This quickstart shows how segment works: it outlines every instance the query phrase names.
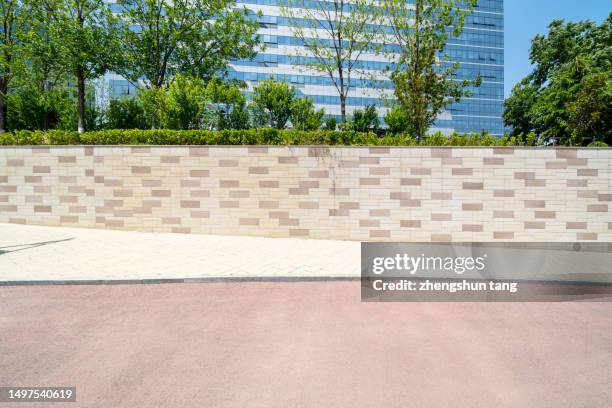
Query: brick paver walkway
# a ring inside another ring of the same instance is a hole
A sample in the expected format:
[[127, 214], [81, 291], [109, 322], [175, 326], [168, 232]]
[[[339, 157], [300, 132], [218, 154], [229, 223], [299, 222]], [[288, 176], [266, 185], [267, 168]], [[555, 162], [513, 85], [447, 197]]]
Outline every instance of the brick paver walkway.
[[33, 280], [147, 279], [180, 278], [252, 277], [329, 277], [358, 276], [360, 264], [360, 246], [359, 242], [228, 236], [220, 236], [154, 233], [5, 224], [0, 224], [0, 281]]

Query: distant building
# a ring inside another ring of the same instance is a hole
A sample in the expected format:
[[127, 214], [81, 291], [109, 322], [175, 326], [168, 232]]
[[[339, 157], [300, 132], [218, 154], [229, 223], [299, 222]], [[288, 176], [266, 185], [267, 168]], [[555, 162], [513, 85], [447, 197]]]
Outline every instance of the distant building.
[[[504, 92], [504, 17], [503, 0], [480, 0], [474, 12], [467, 18], [464, 31], [460, 37], [448, 40], [446, 52], [450, 59], [449, 63], [459, 62], [458, 79], [474, 79], [479, 74], [483, 80], [481, 86], [473, 89], [473, 96], [451, 105], [438, 118], [432, 130], [440, 130], [445, 133], [486, 131], [494, 135], [503, 135], [502, 107]], [[295, 64], [296, 49], [301, 47], [281, 11], [282, 0], [237, 0], [238, 4], [263, 13], [259, 19], [261, 26], [259, 32], [267, 47], [252, 60], [231, 60], [228, 70], [229, 78], [246, 81], [250, 89], [259, 82], [271, 77], [289, 82], [296, 86], [300, 94], [313, 99], [317, 108], [323, 108], [328, 115], [340, 116], [339, 96], [329, 78], [323, 73], [304, 72], [304, 66]], [[385, 81], [377, 87], [368, 81], [355, 81], [356, 86], [350, 91], [347, 103], [347, 114], [371, 104], [377, 105], [382, 117], [386, 111], [380, 88], [388, 88], [388, 92], [392, 92], [391, 81]], [[111, 98], [136, 93], [135, 88], [121, 77], [113, 74], [107, 76], [111, 90]], [[363, 57], [362, 63], [368, 69], [381, 71], [389, 64], [383, 56]], [[317, 7], [313, 0], [312, 7]], [[303, 3], [309, 5], [308, 0]]]

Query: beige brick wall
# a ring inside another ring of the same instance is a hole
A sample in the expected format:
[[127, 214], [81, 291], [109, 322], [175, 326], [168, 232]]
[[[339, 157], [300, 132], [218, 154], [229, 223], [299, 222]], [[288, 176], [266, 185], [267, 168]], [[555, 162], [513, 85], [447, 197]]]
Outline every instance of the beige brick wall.
[[139, 147], [76, 147], [0, 147], [0, 222], [107, 228], [146, 231], [382, 241], [560, 241], [589, 240], [612, 241], [612, 217], [610, 213], [612, 149], [445, 148], [281, 147], [185, 147], [181, 146]]

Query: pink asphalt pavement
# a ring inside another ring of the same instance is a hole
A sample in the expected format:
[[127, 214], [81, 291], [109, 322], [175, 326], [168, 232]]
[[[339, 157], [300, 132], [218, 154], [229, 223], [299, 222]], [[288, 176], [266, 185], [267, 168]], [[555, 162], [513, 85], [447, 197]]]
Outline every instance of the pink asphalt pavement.
[[[224, 283], [82, 286], [30, 286], [0, 287], [0, 386], [77, 386], [77, 403], [37, 404], [33, 406], [72, 407], [501, 407], [612, 407], [612, 303], [491, 304], [479, 303], [453, 304], [416, 303], [376, 304], [360, 303], [358, 282], [326, 282], [262, 283]], [[29, 404], [0, 404], [22, 408]]]

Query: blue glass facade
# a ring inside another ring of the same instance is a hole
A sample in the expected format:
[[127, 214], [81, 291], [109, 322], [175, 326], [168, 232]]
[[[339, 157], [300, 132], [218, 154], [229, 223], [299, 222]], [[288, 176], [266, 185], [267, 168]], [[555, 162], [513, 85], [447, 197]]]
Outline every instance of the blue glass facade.
[[[440, 130], [445, 133], [458, 132], [477, 132], [486, 131], [494, 135], [502, 135], [504, 130], [502, 115], [504, 71], [504, 23], [503, 0], [480, 0], [474, 12], [467, 18], [464, 32], [458, 37], [449, 40], [444, 54], [448, 64], [457, 62], [461, 64], [457, 72], [457, 80], [474, 79], [480, 74], [482, 85], [472, 89], [473, 95], [449, 106], [436, 122], [433, 130]], [[259, 32], [267, 48], [252, 60], [241, 60], [231, 61], [228, 71], [229, 78], [246, 81], [250, 89], [260, 81], [271, 78], [292, 83], [302, 95], [311, 97], [319, 109], [324, 108], [327, 114], [339, 116], [340, 112], [338, 94], [329, 77], [322, 73], [304, 70], [304, 64], [310, 62], [308, 57], [296, 57], [292, 50], [304, 46], [293, 34], [288, 20], [280, 10], [285, 0], [237, 0], [238, 5], [242, 5], [263, 14], [259, 19], [261, 26]], [[385, 113], [388, 104], [381, 95], [381, 91], [392, 95], [392, 83], [387, 79], [371, 80], [361, 80], [357, 79], [347, 101], [347, 113], [370, 104], [378, 105], [381, 116]], [[118, 97], [135, 93], [134, 86], [119, 77], [109, 78], [111, 86], [111, 96]], [[360, 69], [383, 71], [391, 64], [383, 58], [366, 57], [359, 62]], [[301, 5], [305, 7], [318, 7], [318, 1], [306, 0]]]

